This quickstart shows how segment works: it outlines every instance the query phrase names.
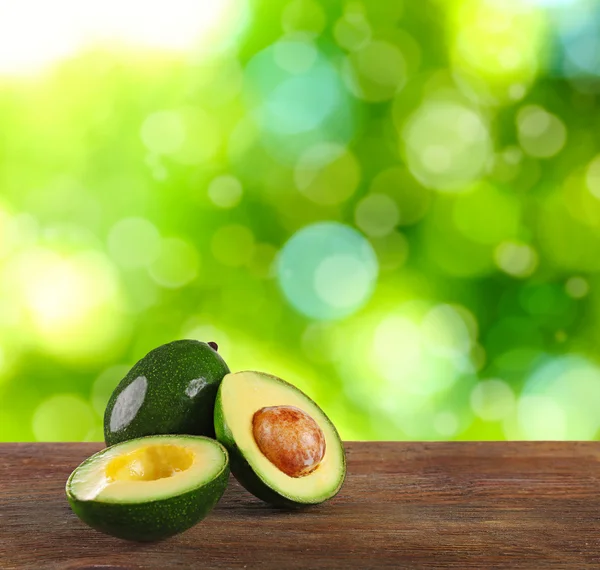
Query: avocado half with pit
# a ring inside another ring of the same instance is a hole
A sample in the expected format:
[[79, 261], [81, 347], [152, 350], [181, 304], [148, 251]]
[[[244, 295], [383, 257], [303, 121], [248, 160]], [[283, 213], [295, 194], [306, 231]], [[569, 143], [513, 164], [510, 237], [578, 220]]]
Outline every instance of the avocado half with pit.
[[217, 441], [201, 436], [168, 436], [160, 435], [131, 440], [105, 449], [88, 458], [73, 471], [66, 484], [66, 494], [72, 509], [80, 519], [95, 529], [120, 538], [138, 541], [150, 541], [163, 539], [188, 529], [204, 518], [221, 498], [228, 482], [229, 466], [227, 451]]
[[104, 436], [108, 446], [124, 441], [149, 435], [166, 434], [182, 434], [214, 436], [213, 418], [215, 399], [220, 382], [229, 371], [228, 366], [219, 354], [215, 343], [206, 343], [193, 340], [177, 340], [154, 349], [137, 362], [112, 393], [106, 408], [104, 418]]
[[240, 483], [257, 497], [273, 505], [285, 507], [298, 507], [325, 502], [339, 492], [345, 478], [346, 466], [344, 448], [336, 429], [323, 411], [299, 389], [279, 378], [264, 373], [247, 371], [226, 375], [220, 386], [215, 406], [215, 430], [218, 439], [229, 451], [232, 472]]

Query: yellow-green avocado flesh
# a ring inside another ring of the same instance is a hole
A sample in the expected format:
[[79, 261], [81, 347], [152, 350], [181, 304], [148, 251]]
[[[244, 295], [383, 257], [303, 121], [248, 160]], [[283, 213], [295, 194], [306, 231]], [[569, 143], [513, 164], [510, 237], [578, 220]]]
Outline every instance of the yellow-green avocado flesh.
[[202, 436], [185, 436], [159, 435], [130, 440], [102, 450], [87, 459], [74, 470], [66, 483], [66, 494], [72, 509], [80, 519], [95, 529], [120, 538], [138, 541], [150, 541], [163, 539], [186, 530], [204, 518], [220, 499], [227, 485], [229, 473], [229, 464], [227, 450], [216, 441]]
[[[220, 386], [215, 406], [215, 430], [218, 439], [229, 451], [232, 472], [240, 483], [255, 496], [275, 506], [288, 507], [300, 507], [324, 502], [337, 494], [343, 483], [347, 471], [343, 445], [335, 427], [322, 410], [299, 389], [279, 378], [264, 373], [247, 371], [226, 375]], [[271, 406], [292, 406], [303, 411], [315, 420], [325, 436], [326, 447], [324, 456], [317, 468], [311, 473], [302, 477], [292, 477], [287, 475], [267, 459], [260, 450], [253, 436], [252, 423], [253, 416], [258, 410]]]

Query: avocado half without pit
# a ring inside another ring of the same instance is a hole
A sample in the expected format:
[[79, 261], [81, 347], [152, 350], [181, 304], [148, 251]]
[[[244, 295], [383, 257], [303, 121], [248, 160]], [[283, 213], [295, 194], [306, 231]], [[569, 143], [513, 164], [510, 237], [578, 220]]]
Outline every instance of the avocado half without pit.
[[322, 410], [299, 389], [279, 378], [261, 372], [240, 372], [226, 375], [220, 386], [215, 406], [215, 429], [218, 439], [229, 450], [231, 469], [237, 480], [249, 491], [262, 500], [280, 507], [298, 507], [324, 502], [338, 493], [345, 479], [346, 467], [344, 448], [335, 427]]
[[177, 340], [154, 349], [137, 362], [113, 392], [105, 410], [104, 421], [104, 432], [106, 444], [111, 445], [124, 441], [149, 435], [164, 434], [187, 434], [214, 437], [213, 414], [217, 391], [222, 378], [229, 372], [229, 368], [217, 351], [217, 344], [191, 340]]
[[227, 451], [217, 441], [201, 436], [171, 436], [159, 435], [130, 440], [105, 449], [88, 458], [73, 471], [66, 484], [66, 494], [72, 509], [80, 519], [95, 529], [120, 538], [138, 541], [152, 541], [166, 538], [192, 527], [209, 513], [223, 494], [228, 482], [229, 468]]

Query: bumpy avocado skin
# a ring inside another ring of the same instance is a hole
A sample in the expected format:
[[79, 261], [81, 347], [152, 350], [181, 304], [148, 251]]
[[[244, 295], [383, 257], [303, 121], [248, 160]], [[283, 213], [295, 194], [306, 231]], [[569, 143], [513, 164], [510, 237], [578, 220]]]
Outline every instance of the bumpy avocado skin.
[[[70, 483], [75, 471], [70, 477], [66, 486], [67, 499], [74, 513], [84, 522], [91, 527], [106, 534], [128, 540], [146, 542], [161, 540], [182, 532], [192, 527], [207, 516], [222, 496], [227, 486], [230, 472], [229, 463], [226, 462], [221, 472], [210, 482], [200, 487], [179, 495], [159, 500], [151, 500], [146, 503], [127, 504], [123, 503], [105, 503], [97, 501], [82, 501], [75, 498], [70, 491]], [[92, 460], [93, 456], [85, 462]]]
[[108, 402], [104, 417], [104, 433], [107, 446], [148, 435], [179, 434], [214, 436], [213, 412], [217, 391], [224, 376], [229, 372], [229, 368], [218, 352], [206, 343], [193, 340], [179, 340], [158, 347], [139, 360], [115, 389]]
[[[227, 424], [223, 411], [220, 390], [215, 403], [214, 421], [217, 440], [224, 445], [229, 454], [231, 472], [239, 483], [248, 491], [258, 498], [276, 507], [290, 509], [298, 509], [318, 504], [325, 501], [305, 502], [300, 502], [284, 496], [272, 488], [256, 474], [239, 449]], [[342, 455], [344, 461], [342, 468], [344, 475], [340, 480], [340, 484], [335, 493], [324, 500], [332, 499], [340, 490], [345, 478], [346, 469], [345, 456]], [[285, 382], [280, 379], [276, 379], [281, 382]]]

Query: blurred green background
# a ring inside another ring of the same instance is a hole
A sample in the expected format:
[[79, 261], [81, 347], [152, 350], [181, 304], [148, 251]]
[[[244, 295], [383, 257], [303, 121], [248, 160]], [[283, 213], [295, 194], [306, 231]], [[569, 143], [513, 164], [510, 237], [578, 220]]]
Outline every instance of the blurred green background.
[[109, 394], [130, 366], [156, 345], [184, 337], [217, 342], [231, 369], [260, 369], [280, 375], [310, 393], [332, 417], [345, 439], [595, 439], [600, 430], [600, 247], [600, 79], [600, 6], [591, 0], [355, 1], [278, 0], [46, 2], [0, 3], [0, 440], [102, 440], [101, 418]]

